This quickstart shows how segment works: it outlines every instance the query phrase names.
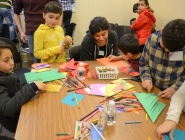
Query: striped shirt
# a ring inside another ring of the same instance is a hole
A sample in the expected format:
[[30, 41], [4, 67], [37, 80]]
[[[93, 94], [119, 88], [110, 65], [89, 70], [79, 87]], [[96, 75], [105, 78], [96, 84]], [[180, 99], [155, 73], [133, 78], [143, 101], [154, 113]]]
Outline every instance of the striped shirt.
[[60, 4], [61, 3], [63, 10], [64, 11], [71, 11], [72, 9], [72, 4], [76, 1], [74, 0], [59, 0]]
[[182, 49], [183, 53], [183, 60], [174, 61], [170, 61], [169, 58], [169, 52], [165, 52], [165, 50], [161, 47], [160, 43], [161, 33], [158, 31], [157, 31], [150, 36], [146, 42], [145, 45], [140, 61], [140, 74], [142, 81], [149, 79], [152, 80], [153, 84], [162, 90], [167, 89], [165, 88], [171, 87], [175, 89], [177, 91], [182, 84], [185, 78], [185, 47]]

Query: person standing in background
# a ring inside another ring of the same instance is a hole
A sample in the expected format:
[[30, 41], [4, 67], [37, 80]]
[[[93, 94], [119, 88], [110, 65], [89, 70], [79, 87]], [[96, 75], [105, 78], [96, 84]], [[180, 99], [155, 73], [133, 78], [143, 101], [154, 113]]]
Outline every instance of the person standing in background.
[[[42, 13], [43, 15], [44, 7], [48, 2], [53, 1], [57, 1], [58, 3], [58, 0], [22, 0], [16, 0], [14, 4], [14, 16], [15, 22], [18, 28], [21, 35], [21, 39], [24, 43], [28, 43], [29, 48], [31, 53], [35, 52], [34, 51], [34, 39], [33, 35], [36, 30], [39, 26], [40, 24], [44, 24], [45, 22]], [[26, 34], [23, 30], [20, 17], [20, 13], [23, 11], [24, 11], [25, 22], [25, 26]], [[33, 58], [32, 56], [33, 62], [38, 62], [38, 58], [37, 60], [34, 56]], [[61, 22], [58, 24], [61, 25]]]
[[13, 2], [15, 1], [9, 0], [0, 0], [0, 32], [1, 32], [3, 28], [3, 24], [4, 18], [6, 22], [9, 27], [9, 36], [10, 34], [9, 39], [12, 40], [14, 43], [15, 41], [15, 34], [14, 25], [14, 21], [12, 15], [12, 11], [11, 7], [13, 6]]
[[59, 0], [60, 4], [61, 3], [63, 10], [63, 19], [65, 30], [65, 35], [70, 35], [70, 23], [72, 16], [72, 4], [76, 1], [74, 0]]

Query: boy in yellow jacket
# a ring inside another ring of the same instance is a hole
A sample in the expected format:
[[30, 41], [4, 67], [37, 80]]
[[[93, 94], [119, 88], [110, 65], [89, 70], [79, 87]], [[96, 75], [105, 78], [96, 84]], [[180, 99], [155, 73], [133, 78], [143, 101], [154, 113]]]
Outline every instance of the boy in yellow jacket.
[[34, 56], [39, 59], [41, 59], [41, 62], [66, 62], [66, 54], [65, 49], [72, 46], [72, 40], [70, 36], [64, 36], [64, 32], [63, 30], [58, 24], [60, 20], [60, 18], [62, 14], [62, 8], [60, 4], [54, 1], [50, 1], [50, 2], [46, 4], [44, 10], [43, 17], [45, 20], [45, 24], [41, 24], [37, 29], [34, 34]]

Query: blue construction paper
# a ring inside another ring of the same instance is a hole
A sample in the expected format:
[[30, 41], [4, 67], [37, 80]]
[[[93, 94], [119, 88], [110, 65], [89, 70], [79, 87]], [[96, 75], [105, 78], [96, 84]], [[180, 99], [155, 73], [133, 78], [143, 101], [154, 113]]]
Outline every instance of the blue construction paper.
[[[74, 92], [70, 92], [68, 95], [61, 100], [62, 103], [67, 104], [71, 106], [76, 106], [77, 104], [74, 96]], [[84, 97], [84, 95], [80, 94], [76, 94], [76, 96], [79, 103]]]
[[[185, 140], [185, 131], [179, 130], [180, 129], [175, 129], [173, 136], [174, 140]], [[167, 134], [164, 134], [164, 139], [162, 140], [170, 140], [169, 133], [165, 133]]]
[[58, 68], [53, 68], [55, 69], [52, 69], [48, 71], [38, 72], [39, 73], [35, 72], [29, 72], [24, 74], [27, 82], [30, 83], [35, 81], [39, 81], [46, 82], [55, 80], [64, 78], [67, 77], [60, 72], [58, 72]]
[[[102, 140], [101, 136], [100, 136], [93, 126], [91, 124], [91, 140]], [[101, 130], [96, 129], [102, 134], [104, 132]], [[95, 127], [97, 128], [96, 124]]]

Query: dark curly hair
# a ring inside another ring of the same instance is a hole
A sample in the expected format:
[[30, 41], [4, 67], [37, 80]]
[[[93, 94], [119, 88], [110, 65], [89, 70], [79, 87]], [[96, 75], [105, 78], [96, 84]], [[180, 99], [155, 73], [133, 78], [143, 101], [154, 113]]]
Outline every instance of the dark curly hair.
[[61, 16], [63, 11], [62, 7], [59, 2], [53, 1], [51, 1], [47, 3], [44, 8], [44, 12], [45, 14], [48, 13], [53, 13], [58, 14], [58, 12]]
[[95, 17], [95, 18], [91, 20], [91, 22], [89, 26], [89, 30], [92, 35], [94, 35], [94, 34], [103, 30], [110, 30], [110, 25], [106, 19], [105, 17]]
[[117, 46], [120, 51], [124, 54], [130, 53], [133, 54], [138, 54], [140, 52], [139, 47], [139, 43], [138, 39], [135, 35], [131, 34], [126, 34], [124, 35], [119, 39], [118, 44]]
[[176, 19], [174, 20], [173, 20], [166, 24], [162, 32], [162, 41], [164, 45], [168, 50], [172, 52], [181, 50], [181, 49], [185, 47], [185, 20], [183, 19]]

